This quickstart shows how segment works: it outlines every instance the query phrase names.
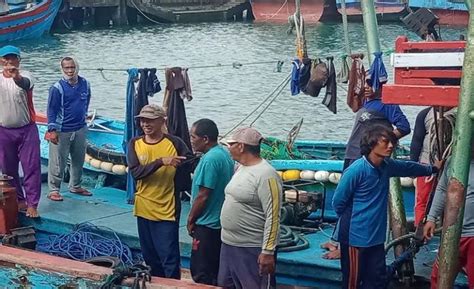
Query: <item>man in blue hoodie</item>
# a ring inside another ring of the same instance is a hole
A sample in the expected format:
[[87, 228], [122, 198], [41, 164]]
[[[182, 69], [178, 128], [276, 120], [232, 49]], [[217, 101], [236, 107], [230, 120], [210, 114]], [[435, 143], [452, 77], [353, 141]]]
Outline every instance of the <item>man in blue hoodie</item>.
[[87, 125], [86, 118], [91, 96], [90, 84], [86, 79], [78, 75], [79, 70], [79, 66], [76, 60], [71, 57], [66, 57], [61, 60], [60, 65], [63, 74], [63, 78], [57, 82], [50, 88], [47, 108], [48, 128], [45, 138], [50, 142], [49, 149], [48, 180], [49, 190], [48, 199], [55, 201], [62, 201], [63, 197], [60, 193], [60, 187], [62, 180], [68, 157], [71, 155], [69, 192], [85, 196], [91, 196], [92, 194], [81, 186], [82, 169], [85, 157]]
[[415, 162], [394, 160], [390, 157], [397, 143], [397, 137], [391, 129], [384, 126], [375, 126], [367, 130], [361, 141], [361, 149], [362, 157], [349, 166], [343, 174], [334, 194], [332, 205], [339, 218], [336, 237], [341, 246], [341, 268], [343, 275], [343, 289], [381, 289], [386, 288], [386, 270], [384, 246], [387, 222], [387, 206], [389, 190], [389, 177], [420, 176], [425, 176], [437, 173], [439, 166], [439, 161], [434, 166], [422, 165]]

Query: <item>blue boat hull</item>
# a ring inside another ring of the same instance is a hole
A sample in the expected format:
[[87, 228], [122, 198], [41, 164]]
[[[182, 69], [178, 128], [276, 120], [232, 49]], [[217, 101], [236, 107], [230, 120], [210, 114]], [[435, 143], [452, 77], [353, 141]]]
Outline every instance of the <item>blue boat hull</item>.
[[0, 43], [18, 40], [31, 39], [38, 38], [49, 32], [60, 7], [62, 0], [43, 0], [32, 7], [23, 11], [0, 16]]

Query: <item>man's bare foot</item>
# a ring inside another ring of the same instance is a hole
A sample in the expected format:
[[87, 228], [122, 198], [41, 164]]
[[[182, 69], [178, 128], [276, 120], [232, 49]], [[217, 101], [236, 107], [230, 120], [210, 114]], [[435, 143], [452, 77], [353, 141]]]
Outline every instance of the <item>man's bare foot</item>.
[[321, 244], [321, 248], [331, 251], [331, 252], [337, 250], [338, 248], [337, 244], [332, 243], [334, 242], [329, 241], [328, 242]]
[[38, 218], [39, 216], [39, 214], [36, 208], [30, 207], [28, 207], [26, 211], [26, 216], [32, 218]]
[[19, 211], [23, 211], [27, 209], [27, 205], [25, 201], [19, 201], [18, 204], [18, 209]]
[[337, 250], [330, 251], [322, 255], [324, 256], [321, 256], [325, 259], [333, 260], [338, 259], [340, 259], [340, 251], [339, 249], [335, 249]]

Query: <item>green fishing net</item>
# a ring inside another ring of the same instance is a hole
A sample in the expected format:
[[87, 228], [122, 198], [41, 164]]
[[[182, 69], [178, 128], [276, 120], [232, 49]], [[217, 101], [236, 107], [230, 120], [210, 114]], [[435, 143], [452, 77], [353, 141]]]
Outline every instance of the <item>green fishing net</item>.
[[312, 159], [312, 157], [306, 153], [300, 151], [294, 148], [290, 150], [288, 147], [288, 142], [271, 137], [268, 137], [263, 140], [261, 144], [261, 154], [262, 158], [269, 160], [297, 160]]

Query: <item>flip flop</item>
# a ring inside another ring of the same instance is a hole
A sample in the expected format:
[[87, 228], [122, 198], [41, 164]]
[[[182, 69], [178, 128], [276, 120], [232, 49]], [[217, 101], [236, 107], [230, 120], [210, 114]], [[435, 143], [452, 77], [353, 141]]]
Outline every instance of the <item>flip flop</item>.
[[92, 196], [93, 194], [87, 190], [83, 188], [78, 188], [76, 189], [70, 189], [70, 193], [77, 194], [83, 196]]
[[47, 198], [53, 201], [63, 201], [63, 198], [61, 194], [57, 191], [52, 191], [48, 194]]

